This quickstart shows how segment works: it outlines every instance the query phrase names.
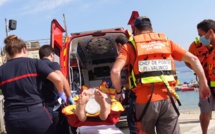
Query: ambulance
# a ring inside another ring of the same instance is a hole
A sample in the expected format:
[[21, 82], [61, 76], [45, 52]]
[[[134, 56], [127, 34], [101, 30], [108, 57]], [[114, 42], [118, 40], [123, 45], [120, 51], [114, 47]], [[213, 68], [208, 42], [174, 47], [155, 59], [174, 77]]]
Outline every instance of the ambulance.
[[[114, 88], [111, 81], [110, 76], [111, 69], [116, 59], [117, 55], [117, 51], [115, 43], [115, 39], [119, 36], [124, 36], [128, 38], [132, 35], [128, 31], [122, 27], [113, 28], [105, 29], [101, 29], [89, 31], [79, 32], [72, 33], [68, 35], [65, 27], [65, 30], [56, 19], [53, 19], [51, 23], [51, 41], [50, 45], [54, 48], [55, 55], [55, 59], [60, 65], [63, 73], [68, 80], [72, 89], [72, 93], [76, 94], [80, 93], [82, 86], [93, 87], [99, 87], [104, 80], [110, 88]], [[128, 84], [128, 70], [124, 69], [121, 74], [121, 80], [122, 85]], [[104, 125], [110, 123], [97, 123], [91, 120], [81, 125], [90, 126], [102, 124]], [[138, 12], [134, 11], [130, 19], [128, 24], [132, 24], [136, 17], [139, 17]], [[122, 103], [123, 107], [126, 109], [128, 104], [126, 98]], [[68, 122], [71, 123], [69, 119], [68, 117]], [[71, 120], [75, 120], [71, 118]]]

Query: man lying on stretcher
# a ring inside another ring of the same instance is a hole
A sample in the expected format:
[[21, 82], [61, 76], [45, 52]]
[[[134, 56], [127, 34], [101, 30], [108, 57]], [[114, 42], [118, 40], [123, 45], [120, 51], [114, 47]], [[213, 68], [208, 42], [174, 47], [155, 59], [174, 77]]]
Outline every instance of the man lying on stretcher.
[[81, 94], [74, 96], [75, 103], [74, 105], [70, 105], [63, 108], [62, 113], [65, 115], [68, 122], [71, 126], [79, 127], [81, 126], [85, 126], [106, 125], [111, 125], [115, 124], [119, 121], [121, 112], [125, 111], [121, 103], [115, 99], [116, 93], [114, 88], [110, 88], [107, 84], [107, 82], [103, 81], [100, 86], [99, 86], [95, 88], [90, 88], [84, 85], [82, 86], [81, 90]]
[[89, 112], [93, 112], [95, 109], [95, 113], [96, 112], [100, 111], [99, 116], [100, 119], [105, 121], [110, 113], [111, 109], [111, 102], [110, 97], [106, 94], [97, 89], [93, 88], [91, 88], [87, 90], [83, 90], [83, 91], [79, 96], [79, 98], [76, 110], [76, 114], [80, 121], [84, 122], [87, 118], [86, 113]]

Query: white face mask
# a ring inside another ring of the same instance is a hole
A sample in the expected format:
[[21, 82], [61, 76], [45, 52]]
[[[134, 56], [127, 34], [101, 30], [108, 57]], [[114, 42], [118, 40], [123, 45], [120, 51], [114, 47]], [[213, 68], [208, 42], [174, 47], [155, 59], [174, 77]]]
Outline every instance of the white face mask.
[[203, 45], [208, 46], [210, 45], [210, 39], [206, 39], [204, 35], [200, 37], [200, 41]]

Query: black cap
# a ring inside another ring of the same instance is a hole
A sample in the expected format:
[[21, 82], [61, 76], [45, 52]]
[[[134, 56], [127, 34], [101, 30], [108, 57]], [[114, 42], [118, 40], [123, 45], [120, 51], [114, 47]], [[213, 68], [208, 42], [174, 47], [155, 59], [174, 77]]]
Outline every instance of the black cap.
[[139, 24], [146, 25], [151, 25], [151, 22], [149, 18], [145, 16], [139, 16], [141, 17], [136, 18], [134, 22], [134, 26], [141, 25]]

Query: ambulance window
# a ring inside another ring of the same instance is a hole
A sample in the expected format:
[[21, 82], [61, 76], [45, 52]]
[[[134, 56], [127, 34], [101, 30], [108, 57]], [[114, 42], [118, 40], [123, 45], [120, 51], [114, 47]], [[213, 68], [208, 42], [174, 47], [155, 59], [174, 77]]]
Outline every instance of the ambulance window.
[[81, 59], [83, 63], [86, 63], [86, 60], [85, 55], [79, 43], [77, 49], [78, 54]]
[[54, 47], [54, 53], [59, 56], [60, 54], [60, 49], [58, 47]]
[[91, 69], [89, 72], [88, 70], [89, 80], [94, 80], [96, 77]]
[[54, 57], [54, 61], [60, 63], [60, 52], [59, 48], [55, 47], [54, 50], [54, 54], [55, 52]]
[[94, 70], [94, 75], [96, 75], [98, 77], [109, 76], [110, 74], [110, 67], [108, 66], [105, 66], [101, 67], [95, 67]]
[[107, 63], [111, 63], [115, 62], [115, 57], [110, 57], [110, 58], [96, 59], [92, 59], [92, 64], [98, 64]]

